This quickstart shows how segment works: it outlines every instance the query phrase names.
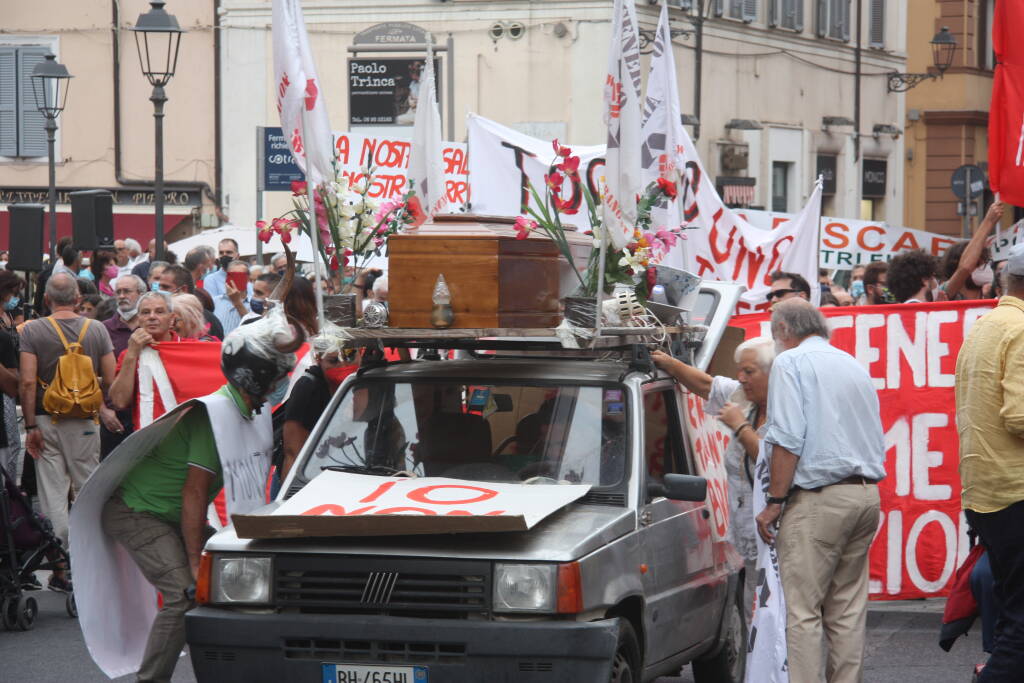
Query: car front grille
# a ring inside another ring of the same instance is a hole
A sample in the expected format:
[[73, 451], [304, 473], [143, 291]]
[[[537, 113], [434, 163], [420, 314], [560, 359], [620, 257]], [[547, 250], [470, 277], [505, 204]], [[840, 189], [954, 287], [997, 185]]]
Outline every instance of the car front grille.
[[462, 643], [342, 640], [328, 639], [285, 638], [283, 642], [284, 658], [322, 661], [353, 662], [447, 663], [458, 663], [466, 659], [466, 645]]
[[485, 562], [314, 555], [280, 555], [275, 560], [275, 604], [282, 609], [292, 609], [304, 613], [341, 614], [363, 614], [439, 618], [468, 618], [489, 613], [491, 598], [491, 573], [489, 563]]

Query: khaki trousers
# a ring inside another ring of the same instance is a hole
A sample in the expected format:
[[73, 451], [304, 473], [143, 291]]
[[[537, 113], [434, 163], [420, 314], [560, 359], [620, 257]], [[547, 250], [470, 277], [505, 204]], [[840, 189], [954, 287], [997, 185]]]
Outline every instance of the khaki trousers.
[[149, 514], [132, 510], [117, 495], [107, 501], [103, 509], [102, 520], [104, 531], [125, 547], [147, 580], [161, 593], [163, 602], [149, 633], [146, 649], [137, 676], [137, 681], [169, 682], [186, 641], [185, 624], [185, 613], [195, 605], [184, 593], [194, 583], [180, 528]]
[[68, 547], [68, 534], [69, 494], [74, 497], [99, 463], [99, 427], [93, 420], [64, 418], [55, 422], [47, 415], [38, 415], [37, 423], [43, 438], [43, 448], [40, 456], [35, 462], [38, 491], [43, 512], [52, 523], [55, 535]]
[[787, 640], [790, 683], [817, 683], [821, 681], [822, 635], [827, 638], [827, 660], [825, 678], [829, 683], [859, 683], [862, 679], [868, 591], [868, 552], [879, 522], [880, 500], [877, 486], [873, 484], [837, 484], [816, 491], [794, 490], [782, 514], [777, 540], [781, 580], [787, 609]]

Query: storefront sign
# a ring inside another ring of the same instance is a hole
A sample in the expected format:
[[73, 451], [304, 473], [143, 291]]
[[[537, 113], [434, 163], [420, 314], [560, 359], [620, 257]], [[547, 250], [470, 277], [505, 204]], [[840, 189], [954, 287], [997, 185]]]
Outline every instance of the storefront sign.
[[[129, 190], [113, 188], [68, 187], [56, 187], [56, 197], [58, 205], [70, 205], [70, 193], [85, 190], [105, 189], [111, 192], [114, 205], [129, 206], [153, 206], [155, 193], [151, 191], [139, 190]], [[48, 189], [35, 187], [0, 187], [0, 206], [15, 203], [35, 203], [48, 204]], [[164, 206], [201, 206], [201, 197], [198, 190], [167, 190], [164, 194]]]
[[[425, 61], [421, 58], [394, 58], [375, 57], [371, 58], [349, 58], [348, 63], [349, 125], [413, 125], [419, 94], [420, 77]], [[440, 73], [440, 60], [435, 59], [435, 76]]]
[[304, 175], [301, 170], [296, 164], [289, 144], [280, 127], [258, 127], [259, 158], [263, 161], [259, 166], [261, 174], [257, 188], [263, 191], [278, 191], [289, 190], [293, 181], [304, 181]]
[[882, 198], [886, 196], [887, 176], [887, 161], [875, 159], [864, 159], [862, 173], [862, 196], [866, 198]]
[[822, 195], [827, 196], [836, 195], [837, 155], [818, 154], [816, 158], [816, 175], [821, 177], [823, 181], [823, 188]]
[[[992, 300], [822, 309], [833, 329], [831, 344], [853, 355], [868, 371], [878, 392], [885, 443], [886, 478], [879, 484], [882, 504], [880, 528], [870, 552], [870, 594], [873, 599], [911, 599], [947, 595], [955, 569], [968, 552], [967, 529], [960, 505], [959, 450], [954, 393], [956, 359], [965, 336], [974, 322], [992, 308]], [[735, 317], [731, 324], [745, 329], [747, 338], [771, 333], [766, 315]]]

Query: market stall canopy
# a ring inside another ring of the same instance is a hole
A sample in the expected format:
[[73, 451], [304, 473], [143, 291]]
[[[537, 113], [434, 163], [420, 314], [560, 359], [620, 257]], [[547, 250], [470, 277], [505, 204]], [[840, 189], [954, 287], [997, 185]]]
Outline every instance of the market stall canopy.
[[[241, 257], [256, 255], [257, 231], [256, 227], [247, 227], [226, 225], [221, 227], [204, 231], [192, 236], [170, 244], [169, 248], [182, 260], [191, 248], [203, 245], [209, 246], [216, 250], [219, 242], [225, 239], [234, 239], [238, 244]], [[307, 235], [293, 232], [289, 247], [296, 252], [297, 261], [313, 262], [313, 253], [310, 240]], [[263, 255], [271, 256], [283, 250], [279, 235], [274, 235], [271, 240], [263, 245]]]

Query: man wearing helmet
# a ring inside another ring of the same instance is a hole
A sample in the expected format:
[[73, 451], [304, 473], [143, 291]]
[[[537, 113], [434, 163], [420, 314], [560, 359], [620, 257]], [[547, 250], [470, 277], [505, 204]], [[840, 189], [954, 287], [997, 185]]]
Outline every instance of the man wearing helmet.
[[169, 681], [185, 641], [184, 613], [195, 605], [186, 592], [194, 583], [199, 569], [202, 548], [208, 535], [207, 507], [224, 487], [229, 514], [244, 514], [265, 503], [265, 491], [273, 439], [270, 412], [263, 404], [296, 364], [294, 352], [304, 339], [287, 322], [282, 310], [253, 324], [240, 327], [227, 337], [222, 347], [221, 368], [228, 383], [209, 396], [191, 401], [150, 427], [177, 420], [152, 450], [129, 470], [102, 509], [102, 526], [108, 537], [117, 540], [146, 579], [164, 598], [150, 631], [138, 675], [140, 681]]

